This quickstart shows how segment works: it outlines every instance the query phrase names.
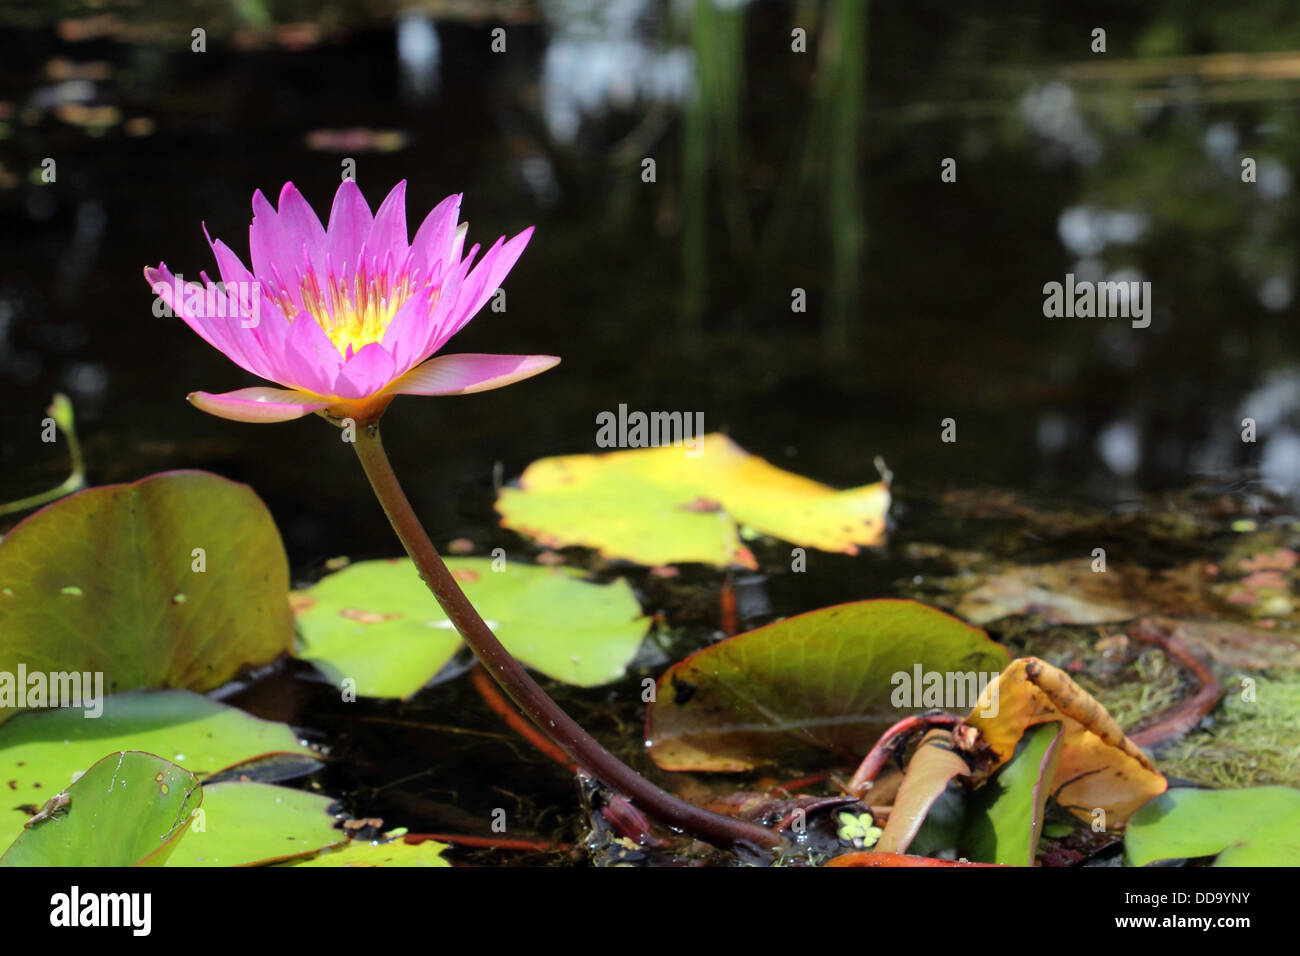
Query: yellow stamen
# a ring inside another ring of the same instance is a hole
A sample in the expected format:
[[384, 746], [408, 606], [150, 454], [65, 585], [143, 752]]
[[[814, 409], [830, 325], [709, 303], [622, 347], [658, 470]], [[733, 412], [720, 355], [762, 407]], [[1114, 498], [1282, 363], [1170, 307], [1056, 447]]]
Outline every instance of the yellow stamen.
[[371, 343], [380, 341], [397, 312], [417, 289], [409, 273], [404, 273], [390, 285], [387, 273], [369, 277], [362, 269], [343, 279], [330, 276], [323, 290], [310, 273], [303, 283], [301, 291], [304, 308], [319, 325], [345, 358]]

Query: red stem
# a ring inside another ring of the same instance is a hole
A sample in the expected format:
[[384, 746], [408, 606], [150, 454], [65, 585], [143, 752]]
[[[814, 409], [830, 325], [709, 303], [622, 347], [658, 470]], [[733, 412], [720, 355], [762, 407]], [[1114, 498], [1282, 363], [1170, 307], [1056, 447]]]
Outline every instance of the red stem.
[[613, 756], [573, 720], [540, 687], [502, 645], [470, 603], [431, 542], [402, 489], [383, 448], [377, 423], [360, 427], [354, 444], [359, 458], [377, 498], [420, 575], [459, 634], [504, 692], [571, 760], [614, 791], [623, 794], [660, 822], [716, 845], [747, 848], [761, 853], [784, 843], [782, 836], [769, 829], [708, 811], [684, 801], [659, 788]]
[[862, 762], [846, 788], [848, 793], [859, 798], [864, 795], [901, 740], [923, 728], [946, 727], [955, 726], [959, 720], [955, 715], [942, 713], [909, 716], [897, 722], [882, 735]]

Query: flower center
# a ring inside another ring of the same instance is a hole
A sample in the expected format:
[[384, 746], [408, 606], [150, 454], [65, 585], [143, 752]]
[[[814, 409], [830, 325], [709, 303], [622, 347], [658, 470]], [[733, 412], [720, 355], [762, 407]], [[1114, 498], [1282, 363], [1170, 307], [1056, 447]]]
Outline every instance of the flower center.
[[301, 296], [304, 308], [323, 330], [346, 360], [366, 345], [381, 341], [390, 323], [403, 304], [425, 284], [405, 268], [393, 279], [386, 268], [371, 275], [364, 264], [351, 275], [328, 275], [323, 287], [314, 273], [309, 273], [301, 284]]

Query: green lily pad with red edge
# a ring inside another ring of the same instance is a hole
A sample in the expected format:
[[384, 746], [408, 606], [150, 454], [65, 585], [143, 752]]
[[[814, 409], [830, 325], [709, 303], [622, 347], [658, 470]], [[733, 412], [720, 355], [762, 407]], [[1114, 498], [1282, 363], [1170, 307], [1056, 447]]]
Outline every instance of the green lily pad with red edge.
[[[284, 547], [268, 510], [251, 488], [199, 470], [158, 474], [134, 483], [98, 487], [70, 495], [27, 517], [0, 540], [0, 673], [100, 673], [106, 692], [168, 687], [205, 691], [223, 684], [244, 667], [266, 663], [293, 649], [292, 614], [287, 600], [289, 577]], [[0, 684], [0, 723], [18, 713], [17, 687]], [[52, 703], [30, 701], [32, 709]]]
[[450, 863], [442, 857], [443, 852], [449, 848], [447, 844], [432, 840], [415, 843], [406, 843], [402, 838], [406, 830], [400, 830], [385, 834], [386, 840], [382, 842], [359, 841], [355, 839], [344, 845], [325, 849], [312, 856], [289, 861], [278, 865], [316, 867], [451, 867]]
[[551, 547], [580, 546], [594, 549], [603, 556], [651, 566], [690, 562], [757, 567], [752, 554], [741, 542], [738, 525], [794, 544], [852, 555], [883, 540], [890, 497], [885, 484], [878, 483], [841, 491], [776, 467], [744, 450], [723, 434], [696, 435], [688, 447], [667, 445], [592, 455], [570, 455], [536, 460], [520, 476], [517, 488], [502, 488], [496, 504], [503, 526]]
[[204, 786], [204, 806], [191, 825], [189, 833], [167, 862], [170, 867], [210, 866], [230, 867], [268, 864], [312, 853], [344, 841], [347, 834], [335, 828], [336, 818], [329, 810], [335, 801], [329, 796], [262, 783], [226, 782]]
[[[983, 632], [947, 614], [914, 601], [883, 599], [843, 604], [798, 615], [719, 642], [677, 663], [661, 678], [648, 711], [646, 734], [654, 763], [668, 770], [742, 771], [812, 750], [865, 755], [883, 731], [905, 716], [925, 712], [934, 702], [897, 695], [917, 674], [968, 675], [972, 680], [1001, 671], [1008, 663], [1008, 652]], [[966, 708], [976, 701], [973, 687]], [[962, 710], [956, 701], [945, 709]]]
[[1038, 842], [1041, 834], [1049, 789], [1062, 756], [1063, 726], [1060, 722], [1048, 722], [1027, 730], [1013, 758], [973, 795], [964, 832], [960, 844], [963, 856], [973, 861], [1033, 867]]
[[124, 751], [103, 757], [58, 796], [58, 809], [19, 832], [17, 839], [0, 858], [0, 866], [83, 867], [162, 866], [184, 836], [192, 813], [200, 806], [203, 797], [197, 776], [156, 755], [135, 751]]
[[1143, 866], [1163, 860], [1214, 856], [1214, 866], [1300, 866], [1300, 790], [1277, 786], [1228, 790], [1172, 789], [1146, 803], [1129, 820], [1125, 834], [1125, 861], [1130, 866]]
[[0, 847], [16, 839], [29, 815], [72, 782], [74, 774], [87, 770], [109, 751], [139, 750], [160, 755], [203, 777], [268, 754], [289, 753], [310, 757], [316, 756], [310, 748], [301, 745], [288, 725], [263, 720], [188, 691], [139, 691], [106, 697], [99, 718], [88, 718], [77, 708], [25, 712], [0, 728], [0, 789], [7, 801], [0, 805]]
[[[295, 594], [294, 602], [305, 646], [299, 657], [315, 664], [336, 684], [352, 678], [357, 695], [372, 697], [406, 697], [418, 690], [450, 659], [462, 642], [408, 558], [359, 562], [326, 577], [311, 588]], [[648, 624], [628, 583], [621, 579], [607, 585], [585, 581], [581, 571], [481, 558], [450, 558], [446, 563], [470, 600], [507, 649], [523, 663], [555, 679], [580, 686], [596, 686], [621, 678], [646, 632]]]

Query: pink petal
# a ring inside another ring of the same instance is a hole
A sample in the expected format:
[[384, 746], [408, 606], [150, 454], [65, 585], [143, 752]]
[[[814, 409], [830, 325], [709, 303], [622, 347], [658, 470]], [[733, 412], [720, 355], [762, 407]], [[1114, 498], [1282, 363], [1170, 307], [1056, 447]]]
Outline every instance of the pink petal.
[[403, 373], [433, 353], [421, 351], [431, 336], [429, 330], [436, 308], [430, 306], [430, 294], [425, 290], [420, 290], [405, 302], [398, 310], [385, 331], [381, 341], [385, 349], [392, 355], [396, 374]]
[[[267, 379], [270, 366], [264, 351], [255, 337], [247, 333], [251, 330], [242, 328], [239, 316], [210, 316], [186, 307], [186, 301], [190, 296], [187, 283], [182, 287], [178, 302], [175, 276], [168, 270], [164, 263], [160, 263], [158, 269], [146, 268], [144, 274], [155, 294], [161, 297], [170, 309], [206, 341], [244, 369]], [[223, 296], [213, 294], [213, 304], [228, 312], [232, 311]]]
[[[310, 224], [302, 222], [301, 210], [297, 210], [294, 217], [289, 219], [277, 214], [261, 191], [256, 190], [253, 197], [254, 218], [249, 230], [250, 257], [254, 274], [267, 281], [277, 274], [287, 287], [283, 291], [287, 291], [297, 309], [303, 307], [298, 283], [300, 279], [313, 269], [313, 256], [309, 248], [303, 248], [304, 232], [310, 233]], [[281, 195], [281, 205], [285, 206], [291, 184], [287, 184]], [[296, 204], [289, 200], [288, 207], [296, 209]]]
[[202, 228], [217, 261], [223, 282], [227, 284], [252, 281], [252, 275], [243, 264], [241, 259], [222, 240], [213, 240], [208, 232], [204, 223]]
[[479, 274], [483, 273], [482, 285], [478, 289], [476, 295], [467, 306], [467, 311], [463, 313], [452, 333], [458, 330], [474, 316], [493, 295], [518, 259], [534, 232], [533, 227], [529, 227], [502, 245], [498, 242], [484, 257], [467, 279], [466, 288], [474, 288], [474, 283]]
[[333, 394], [350, 399], [361, 399], [378, 393], [395, 379], [394, 357], [379, 343], [372, 342], [364, 346], [349, 359], [338, 373], [333, 386]]
[[283, 186], [279, 199], [278, 217], [289, 241], [296, 250], [305, 247], [313, 268], [320, 274], [324, 268], [324, 249], [325, 231], [318, 218], [305, 199], [292, 183], [288, 182]]
[[414, 354], [411, 365], [417, 364], [432, 355], [445, 344], [450, 335], [447, 331], [456, 315], [456, 304], [460, 294], [460, 290], [471, 264], [468, 258], [457, 264], [442, 282], [434, 308], [425, 325], [423, 338]]
[[391, 267], [395, 270], [401, 267], [405, 260], [409, 249], [405, 210], [406, 181], [402, 180], [392, 189], [376, 213], [366, 243], [367, 252], [382, 264], [387, 255], [391, 255]]
[[426, 279], [439, 263], [444, 263], [444, 274], [449, 266], [446, 262], [450, 255], [451, 244], [456, 232], [462, 194], [456, 194], [446, 198], [431, 211], [419, 227], [411, 244], [413, 254], [413, 267], [417, 268]]
[[426, 395], [445, 395], [468, 394], [498, 388], [531, 377], [555, 366], [561, 361], [559, 357], [544, 355], [506, 355], [465, 353], [438, 356], [413, 369], [394, 381], [385, 391], [395, 394]]
[[350, 275], [356, 272], [361, 248], [369, 236], [373, 221], [370, 209], [360, 190], [353, 180], [342, 182], [335, 196], [330, 215], [325, 248], [334, 270], [341, 270], [346, 263]]
[[343, 364], [343, 359], [337, 348], [317, 323], [308, 316], [303, 315], [293, 322], [284, 343], [283, 363], [275, 369], [276, 374], [264, 377], [319, 394], [333, 394], [334, 380]]
[[201, 410], [218, 417], [236, 421], [258, 423], [285, 421], [295, 419], [329, 406], [329, 402], [303, 392], [265, 387], [251, 387], [220, 394], [201, 392], [190, 393], [188, 400]]

